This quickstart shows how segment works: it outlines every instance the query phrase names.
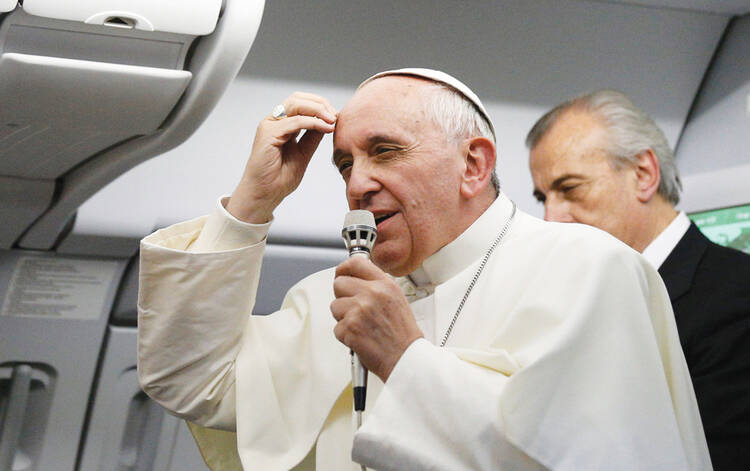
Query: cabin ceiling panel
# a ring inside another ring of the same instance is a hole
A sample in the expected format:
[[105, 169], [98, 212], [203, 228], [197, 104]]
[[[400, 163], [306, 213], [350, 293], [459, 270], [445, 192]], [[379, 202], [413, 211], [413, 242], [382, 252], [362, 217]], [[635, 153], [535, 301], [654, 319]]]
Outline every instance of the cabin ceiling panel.
[[277, 0], [267, 5], [256, 42], [247, 59], [243, 75], [255, 78], [321, 82], [354, 87], [364, 78], [376, 72], [392, 68], [415, 66], [438, 68], [464, 79], [485, 101], [550, 106], [565, 98], [591, 89], [609, 87], [623, 90], [653, 112], [672, 119], [683, 120], [729, 17], [685, 10], [660, 9], [629, 4], [568, 0], [439, 1], [415, 0], [408, 2], [351, 2], [340, 0], [321, 2], [295, 2], [291, 0]]

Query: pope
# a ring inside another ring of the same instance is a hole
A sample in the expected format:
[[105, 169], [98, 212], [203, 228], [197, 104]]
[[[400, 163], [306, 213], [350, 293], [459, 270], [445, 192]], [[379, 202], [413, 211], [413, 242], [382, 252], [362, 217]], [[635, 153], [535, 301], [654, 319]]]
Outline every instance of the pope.
[[[705, 470], [711, 467], [696, 401], [679, 342], [667, 293], [656, 271], [636, 252], [602, 231], [588, 226], [543, 222], [524, 213], [501, 191], [495, 171], [495, 132], [487, 110], [469, 87], [445, 73], [424, 69], [385, 71], [364, 81], [340, 112], [321, 96], [295, 92], [260, 123], [245, 171], [231, 196], [219, 199], [212, 214], [158, 231], [142, 240], [139, 304], [139, 377], [144, 390], [167, 409], [187, 420], [209, 466], [216, 470], [355, 470], [361, 465], [380, 470], [613, 470], [658, 469]], [[348, 206], [374, 213], [378, 234], [371, 261], [359, 256], [309, 276], [290, 289], [278, 311], [268, 316], [251, 316], [266, 238], [275, 207], [298, 186], [320, 140], [333, 133], [333, 164], [345, 182]], [[352, 419], [352, 392], [348, 356], [351, 348], [371, 372], [364, 424], [357, 430]]]

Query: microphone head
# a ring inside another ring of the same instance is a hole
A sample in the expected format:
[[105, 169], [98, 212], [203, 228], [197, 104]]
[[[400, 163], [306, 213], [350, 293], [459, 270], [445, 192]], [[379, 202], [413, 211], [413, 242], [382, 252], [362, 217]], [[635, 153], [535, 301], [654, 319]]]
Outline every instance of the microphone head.
[[344, 225], [342, 232], [342, 238], [343, 238], [350, 256], [359, 253], [369, 255], [374, 245], [377, 233], [374, 215], [370, 211], [362, 210], [352, 210], [345, 216]]
[[375, 221], [373, 213], [369, 211], [365, 210], [352, 210], [346, 214], [343, 226], [344, 227], [359, 225], [371, 226], [375, 230]]

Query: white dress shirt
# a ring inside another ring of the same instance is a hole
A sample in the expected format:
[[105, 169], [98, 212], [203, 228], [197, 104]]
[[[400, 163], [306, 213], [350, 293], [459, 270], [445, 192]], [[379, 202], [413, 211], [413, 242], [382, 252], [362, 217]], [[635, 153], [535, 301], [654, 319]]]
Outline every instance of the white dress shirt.
[[686, 233], [690, 225], [690, 220], [685, 213], [681, 211], [672, 221], [644, 250], [642, 254], [654, 268], [658, 270], [667, 257], [674, 249], [680, 240]]

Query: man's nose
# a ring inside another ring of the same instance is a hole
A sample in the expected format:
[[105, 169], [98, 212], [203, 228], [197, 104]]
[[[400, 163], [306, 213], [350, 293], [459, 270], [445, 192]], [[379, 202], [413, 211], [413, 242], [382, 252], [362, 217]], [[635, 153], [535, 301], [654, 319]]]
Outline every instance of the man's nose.
[[378, 191], [381, 187], [373, 172], [373, 169], [365, 163], [356, 162], [352, 164], [346, 188], [347, 196], [350, 208], [355, 209], [360, 208], [362, 202], [367, 200], [370, 196]]
[[544, 219], [547, 221], [560, 222], [575, 222], [569, 211], [569, 206], [563, 202], [559, 202], [554, 200], [548, 199], [545, 203], [545, 215]]

